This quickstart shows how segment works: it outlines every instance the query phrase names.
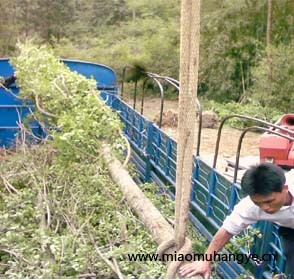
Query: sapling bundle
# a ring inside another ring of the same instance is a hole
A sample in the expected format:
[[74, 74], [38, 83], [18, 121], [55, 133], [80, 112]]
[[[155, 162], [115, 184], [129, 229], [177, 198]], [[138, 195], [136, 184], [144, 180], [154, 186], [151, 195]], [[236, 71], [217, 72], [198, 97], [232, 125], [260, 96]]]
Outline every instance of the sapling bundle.
[[102, 140], [110, 144], [119, 144], [119, 141], [123, 142], [120, 136], [120, 131], [122, 126], [116, 114], [112, 112], [110, 108], [105, 106], [97, 90], [97, 82], [93, 79], [89, 79], [77, 73], [72, 71], [55, 57], [52, 50], [43, 47], [37, 48], [32, 45], [28, 44], [20, 48], [20, 53], [17, 58], [11, 59], [16, 71], [18, 84], [21, 90], [20, 96], [33, 102], [36, 106], [35, 116], [40, 122], [44, 124], [43, 127], [48, 127], [48, 123], [54, 129], [46, 131], [48, 135], [52, 134], [55, 143], [64, 149], [63, 154], [72, 152], [70, 145], [74, 145], [77, 149], [79, 148], [86, 153], [97, 156], [101, 147]]
[[[124, 201], [124, 197], [118, 187], [111, 180], [102, 157], [102, 146], [106, 143], [116, 152], [117, 156], [121, 156], [124, 140], [120, 137], [122, 126], [116, 114], [103, 103], [96, 88], [96, 81], [72, 72], [54, 56], [53, 51], [45, 47], [38, 48], [30, 44], [19, 45], [19, 55], [11, 60], [15, 69], [21, 97], [36, 106], [30, 117], [40, 122], [47, 135], [38, 145], [22, 145], [18, 152], [2, 159], [0, 163], [0, 275], [6, 278], [101, 278], [136, 277], [150, 278], [162, 277], [164, 272], [163, 265], [157, 262], [129, 262], [125, 253], [155, 252], [156, 248], [149, 234]], [[163, 196], [156, 196], [157, 205], [170, 205], [170, 201]], [[22, 125], [22, 131], [31, 134], [27, 125]], [[148, 186], [147, 190], [155, 193], [155, 188]]]

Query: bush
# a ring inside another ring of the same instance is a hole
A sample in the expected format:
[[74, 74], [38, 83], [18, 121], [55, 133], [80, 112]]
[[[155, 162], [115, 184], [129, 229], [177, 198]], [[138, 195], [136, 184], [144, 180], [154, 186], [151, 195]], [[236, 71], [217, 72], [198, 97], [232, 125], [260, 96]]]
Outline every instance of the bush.
[[[220, 120], [229, 115], [234, 114], [239, 114], [257, 118], [273, 123], [277, 121], [280, 117], [282, 113], [280, 111], [276, 110], [263, 106], [259, 102], [255, 102], [244, 104], [239, 103], [235, 102], [230, 102], [225, 104], [214, 102], [216, 101], [203, 101], [204, 109], [210, 109], [214, 111], [218, 114]], [[248, 121], [236, 118], [232, 118], [227, 121], [227, 124], [235, 128], [242, 129], [249, 126], [256, 125], [256, 122]]]

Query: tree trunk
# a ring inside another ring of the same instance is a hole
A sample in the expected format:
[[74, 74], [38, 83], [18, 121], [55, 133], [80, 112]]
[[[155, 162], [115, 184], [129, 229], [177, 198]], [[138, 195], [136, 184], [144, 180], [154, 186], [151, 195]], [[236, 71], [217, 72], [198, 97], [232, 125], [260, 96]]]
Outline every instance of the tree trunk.
[[[162, 250], [164, 254], [169, 254], [174, 256], [176, 251], [176, 242], [170, 242], [174, 240], [175, 232], [173, 228], [165, 219], [158, 210], [139, 188], [129, 174], [123, 167], [121, 163], [111, 155], [111, 148], [105, 143], [103, 150], [103, 157], [105, 161], [112, 179], [120, 188], [127, 202], [143, 224], [146, 226], [151, 233], [153, 238], [160, 247], [161, 248], [166, 248]], [[186, 246], [182, 252], [177, 252], [179, 257], [180, 253], [184, 255], [192, 252], [191, 241], [186, 238]], [[169, 266], [174, 272], [181, 265], [185, 263], [184, 261], [176, 261], [172, 262], [168, 261]], [[195, 279], [202, 279], [202, 276], [196, 276]], [[167, 278], [173, 278], [168, 275]]]
[[176, 203], [175, 218], [176, 240], [178, 244], [178, 248], [182, 247], [185, 241], [185, 236], [188, 218], [190, 202], [191, 182], [191, 177], [193, 165], [194, 135], [195, 135], [197, 90], [199, 57], [200, 27], [200, 0], [182, 0], [181, 11], [181, 32], [180, 55], [180, 81], [179, 104], [178, 136], [177, 155], [176, 190]]
[[106, 144], [103, 152], [103, 156], [109, 170], [112, 180], [117, 184], [118, 184], [126, 199], [126, 200], [131, 207], [139, 218], [144, 224], [148, 228], [157, 244], [160, 244], [165, 241], [170, 240], [174, 237], [174, 230], [172, 226], [166, 221], [159, 211], [138, 187], [127, 171], [123, 168], [121, 163], [116, 159], [112, 157], [110, 148]]
[[268, 0], [268, 7], [267, 22], [266, 41], [267, 54], [268, 62], [268, 74], [269, 92], [270, 90], [269, 94], [271, 94], [272, 88], [273, 71], [272, 60], [271, 52], [270, 48], [271, 42], [272, 22], [273, 10], [272, 4], [272, 0]]
[[267, 24], [266, 41], [266, 47], [269, 47], [271, 43], [271, 38], [272, 22], [272, 17], [273, 13], [272, 4], [272, 0], [268, 0], [268, 9], [267, 20]]

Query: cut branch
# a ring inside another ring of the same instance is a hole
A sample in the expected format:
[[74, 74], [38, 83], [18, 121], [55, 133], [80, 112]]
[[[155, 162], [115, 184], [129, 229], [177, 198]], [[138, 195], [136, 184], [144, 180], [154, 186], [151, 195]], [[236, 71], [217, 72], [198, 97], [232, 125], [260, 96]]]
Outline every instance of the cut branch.
[[25, 262], [31, 265], [30, 261], [26, 259], [18, 254], [10, 250], [4, 249], [5, 248], [0, 248], [0, 252], [2, 252], [10, 255], [18, 259], [20, 259]]
[[123, 279], [123, 275], [121, 274], [120, 270], [117, 270], [117, 269], [113, 263], [103, 255], [96, 243], [94, 238], [91, 232], [89, 225], [87, 225], [88, 231], [89, 236], [92, 243], [95, 249], [99, 256], [111, 269], [114, 273], [116, 273], [119, 278], [119, 279]]
[[144, 194], [138, 187], [127, 171], [123, 168], [121, 163], [111, 155], [111, 150], [108, 145], [104, 145], [103, 156], [109, 170], [111, 177], [115, 183], [117, 183], [121, 190], [128, 203], [139, 218], [148, 229], [151, 233], [155, 241], [159, 244], [168, 240], [173, 239], [174, 235], [173, 234], [174, 230], [170, 224], [165, 220], [159, 211], [152, 203], [149, 199], [146, 198]]
[[[160, 247], [165, 247], [165, 250], [160, 253], [174, 254], [176, 250], [176, 243], [173, 241], [175, 233], [173, 228], [165, 219], [158, 210], [139, 188], [127, 171], [117, 159], [112, 156], [110, 146], [104, 143], [102, 153], [112, 179], [120, 188], [127, 202], [138, 217], [139, 219], [151, 233], [153, 238]], [[191, 253], [192, 250], [191, 245], [191, 241], [187, 239], [185, 250], [183, 254]], [[179, 262], [175, 262], [176, 268], [179, 268]], [[165, 244], [169, 244], [172, 246], [165, 246]], [[174, 266], [172, 262], [169, 266]], [[184, 262], [180, 263], [184, 265]], [[200, 276], [195, 278], [201, 278]]]

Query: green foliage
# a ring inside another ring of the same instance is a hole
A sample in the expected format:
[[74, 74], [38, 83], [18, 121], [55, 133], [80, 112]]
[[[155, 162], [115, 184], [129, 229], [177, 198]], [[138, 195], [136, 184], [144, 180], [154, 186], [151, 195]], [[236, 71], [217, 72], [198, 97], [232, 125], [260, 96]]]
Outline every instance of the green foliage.
[[[69, 70], [65, 65], [55, 58], [52, 51], [48, 51], [44, 46], [38, 49], [32, 45], [27, 45], [21, 48], [22, 52], [17, 59], [12, 59], [21, 89], [21, 97], [31, 100], [34, 100], [39, 108], [46, 108], [45, 114], [49, 115], [49, 120], [50, 124], [62, 129], [63, 133], [54, 133], [55, 138], [55, 143], [64, 149], [63, 155], [67, 154], [71, 157], [71, 149], [68, 144], [69, 143], [89, 154], [98, 153], [101, 147], [100, 142], [102, 139], [113, 143], [119, 136], [121, 125], [116, 115], [106, 106], [104, 106], [102, 99], [98, 98], [98, 93], [96, 87], [96, 81], [87, 79], [83, 76]], [[36, 114], [41, 121], [47, 120], [42, 111]]]
[[[148, 0], [120, 0], [110, 1], [80, 0], [51, 1], [48, 5], [41, 5], [41, 0], [28, 4], [26, 0], [14, 1], [3, 0], [0, 4], [2, 13], [0, 29], [0, 52], [4, 57], [15, 51], [16, 38], [33, 37], [37, 42], [45, 41], [53, 45], [58, 56], [97, 62], [112, 66], [120, 75], [124, 66], [138, 63], [149, 71], [177, 78], [179, 73], [180, 5], [180, 0], [166, 0], [162, 1]], [[292, 1], [288, 0], [273, 1], [273, 16], [271, 36], [271, 46], [273, 54], [274, 78], [273, 91], [269, 99], [273, 100], [264, 104], [261, 100], [268, 92], [266, 80], [267, 67], [266, 38], [268, 4], [266, 0], [254, 0], [222, 1], [208, 0], [201, 3], [201, 32], [199, 82], [198, 95], [220, 103], [239, 102], [249, 96], [251, 101], [260, 103], [275, 108], [275, 99], [277, 99], [278, 109], [284, 112], [293, 110], [288, 101], [291, 95], [291, 64], [293, 60], [293, 30], [294, 26], [293, 5]], [[283, 97], [276, 93], [281, 86]], [[285, 70], [282, 60], [287, 61]], [[169, 93], [165, 95], [175, 97]]]
[[258, 62], [258, 55], [263, 46], [263, 38], [265, 38], [265, 30], [264, 17], [265, 1], [225, 1], [219, 3], [217, 8], [215, 7], [203, 18], [202, 31], [203, 36], [201, 42], [200, 70], [199, 81], [200, 89], [199, 93], [207, 98], [215, 100], [219, 102], [227, 102], [231, 100], [237, 102], [245, 90], [250, 87], [252, 77], [250, 68]]
[[[208, 99], [212, 99], [219, 102], [239, 101], [250, 92], [256, 73], [252, 71], [259, 63], [262, 59], [266, 59], [265, 49], [267, 21], [267, 1], [259, 1], [255, 0], [245, 1], [242, 0], [238, 1], [204, 1], [203, 6], [202, 33], [200, 55], [199, 94]], [[273, 1], [273, 17], [271, 37], [273, 46], [280, 45], [289, 45], [293, 36], [293, 24], [294, 20], [293, 11], [293, 4], [291, 1], [283, 0], [281, 1]], [[281, 52], [280, 56], [289, 61], [293, 61], [293, 55], [290, 57]], [[283, 71], [282, 66], [278, 71]]]
[[254, 239], [257, 238], [261, 239], [262, 237], [262, 235], [259, 229], [255, 228], [251, 227], [253, 226], [248, 226], [244, 234], [237, 236], [233, 238], [232, 242], [228, 243], [224, 248], [235, 254], [241, 253], [240, 252], [240, 248], [245, 248], [246, 251], [249, 252], [253, 242], [254, 242]]
[[[142, 224], [135, 218], [126, 204], [121, 202], [122, 195], [117, 187], [110, 180], [106, 171], [97, 164], [86, 164], [72, 162], [65, 165], [55, 160], [55, 152], [50, 146], [44, 145], [27, 150], [25, 154], [14, 155], [1, 164], [1, 173], [18, 192], [8, 193], [1, 182], [0, 201], [0, 219], [1, 223], [0, 254], [1, 261], [0, 274], [8, 278], [75, 278], [82, 274], [92, 273], [98, 278], [115, 278], [116, 276], [101, 259], [95, 250], [94, 246], [98, 246], [106, 258], [111, 257], [116, 259], [123, 274], [128, 278], [135, 277], [151, 278], [162, 277], [164, 272], [164, 265], [154, 262], [137, 264], [128, 262], [126, 258], [126, 253], [156, 252], [156, 248], [149, 233], [145, 230]], [[43, 229], [41, 225], [43, 217], [47, 217], [50, 212], [50, 219], [46, 219], [46, 225]], [[90, 234], [95, 237], [95, 243], [91, 242]], [[50, 154], [52, 159], [48, 162]]]
[[[62, 43], [58, 44], [54, 44], [57, 53], [64, 57], [84, 59], [94, 61], [98, 61], [104, 64], [110, 65], [115, 68], [120, 76], [123, 68], [127, 65], [141, 64], [149, 71], [169, 75], [174, 77], [178, 77], [179, 32], [178, 34], [179, 27], [173, 20], [168, 21], [158, 17], [148, 18], [139, 18], [134, 21], [123, 22], [120, 27], [114, 26], [103, 27], [98, 30], [103, 34], [93, 38], [82, 36], [70, 40], [66, 39], [62, 39]], [[80, 46], [86, 46], [82, 49]]]
[[[246, 228], [242, 234], [233, 237], [230, 242], [226, 244], [225, 249], [229, 251], [229, 253], [231, 253], [237, 255], [241, 253], [242, 254], [247, 254], [251, 254], [251, 249], [252, 245], [257, 238], [259, 239], [263, 238], [259, 228], [253, 228], [251, 225]], [[245, 274], [241, 274], [239, 275], [240, 279], [248, 279], [253, 277], [252, 273], [248, 270], [247, 269]], [[243, 250], [245, 251], [241, 251], [241, 247]]]
[[[282, 112], [276, 109], [271, 109], [273, 108], [263, 106], [260, 102], [253, 101], [243, 104], [235, 102], [229, 102], [225, 104], [214, 102], [216, 101], [211, 101], [203, 100], [204, 108], [209, 109], [215, 111], [218, 115], [220, 120], [229, 115], [234, 114], [239, 114], [257, 118], [273, 123], [277, 121], [281, 116]], [[252, 121], [243, 120], [238, 118], [232, 118], [225, 123], [232, 127], [242, 129], [246, 127], [256, 125], [256, 123]]]
[[293, 78], [294, 72], [294, 39], [289, 45], [284, 45], [282, 44], [277, 47], [272, 47], [267, 51], [270, 53], [272, 62], [272, 82], [269, 81], [269, 66], [267, 57], [264, 57], [259, 64], [254, 70], [254, 84], [252, 90], [252, 98], [259, 101], [262, 106], [265, 107], [275, 108], [283, 113], [294, 112], [294, 82]]
[[128, 9], [132, 12], [132, 20], [136, 20], [139, 15], [140, 18], [155, 17], [159, 17], [164, 19], [168, 19], [172, 14], [177, 13], [175, 9], [178, 5], [180, 1], [176, 0], [160, 0], [162, 1], [152, 0], [148, 1], [142, 0], [126, 0], [126, 5]]
[[[18, 152], [5, 157], [0, 163], [0, 274], [6, 278], [74, 278], [90, 276], [97, 278], [117, 278], [116, 274], [104, 260], [116, 260], [123, 275], [127, 278], [163, 278], [167, 268], [162, 263], [149, 261], [141, 262], [129, 262], [126, 253], [156, 253], [156, 245], [142, 223], [135, 217], [125, 201], [120, 189], [111, 181], [101, 155], [101, 145], [105, 142], [111, 144], [117, 155], [121, 157], [123, 145], [120, 135], [121, 126], [116, 114], [106, 107], [99, 97], [99, 93], [96, 89], [96, 82], [72, 72], [55, 57], [52, 51], [43, 46], [39, 48], [29, 43], [20, 46], [19, 56], [12, 59], [17, 75], [22, 97], [37, 104], [43, 110], [32, 113], [32, 117], [41, 120], [46, 128], [47, 137], [37, 146], [23, 144], [17, 147]], [[159, 192], [156, 184], [143, 184], [142, 190], [168, 219], [173, 219], [173, 203], [166, 194]], [[191, 233], [194, 240], [194, 246], [199, 248], [203, 239], [197, 233]], [[31, 135], [29, 129], [24, 127], [22, 133]]]
[[[0, 164], [1, 175], [0, 192], [0, 257], [1, 261], [0, 274], [7, 278], [76, 278], [82, 275], [91, 274], [98, 278], [115, 278], [116, 274], [105, 263], [101, 257], [116, 259], [123, 274], [128, 278], [153, 278], [162, 277], [165, 270], [163, 264], [154, 262], [130, 263], [126, 257], [126, 253], [156, 252], [156, 248], [149, 234], [124, 202], [119, 188], [111, 181], [100, 153], [102, 143], [107, 142], [115, 148], [123, 147], [120, 132], [121, 125], [116, 115], [100, 100], [95, 80], [88, 80], [82, 76], [72, 72], [55, 58], [52, 52], [45, 47], [37, 48], [30, 44], [20, 46], [20, 55], [12, 60], [17, 74], [22, 97], [34, 102], [38, 99], [39, 106], [43, 113], [35, 112], [33, 116], [45, 123], [50, 122], [54, 126], [46, 130], [48, 136], [39, 146], [21, 146], [19, 152], [4, 159]], [[160, 195], [154, 199], [161, 201]], [[122, 154], [121, 148], [116, 154]], [[46, 112], [51, 115], [46, 117]]]

